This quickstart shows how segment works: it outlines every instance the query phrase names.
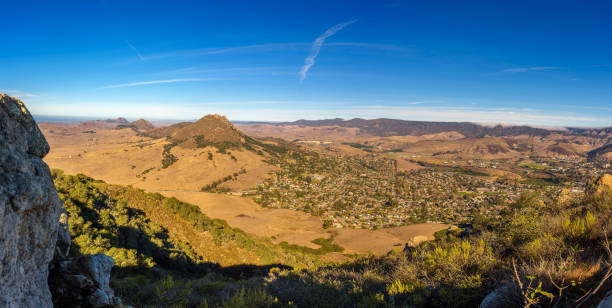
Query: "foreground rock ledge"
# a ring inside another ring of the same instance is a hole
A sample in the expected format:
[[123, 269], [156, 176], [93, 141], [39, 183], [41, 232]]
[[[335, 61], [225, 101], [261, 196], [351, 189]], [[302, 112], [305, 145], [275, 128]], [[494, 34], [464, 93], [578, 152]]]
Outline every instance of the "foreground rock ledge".
[[[81, 306], [101, 307], [119, 305], [120, 301], [108, 286], [110, 275], [114, 262], [112, 258], [101, 254], [67, 258], [70, 247], [70, 237], [67, 226], [67, 216], [53, 184], [49, 168], [41, 159], [49, 152], [49, 146], [30, 113], [22, 102], [4, 94], [0, 94], [0, 307], [52, 307], [54, 302], [59, 305], [67, 304]], [[56, 288], [50, 290], [49, 283]], [[49, 276], [51, 266], [53, 275]]]
[[49, 152], [49, 146], [29, 112], [21, 102], [6, 95], [0, 95], [0, 307], [51, 307], [51, 294], [47, 285], [49, 270], [48, 264], [52, 260], [57, 237], [58, 221], [62, 205], [53, 184], [48, 167], [41, 159]]

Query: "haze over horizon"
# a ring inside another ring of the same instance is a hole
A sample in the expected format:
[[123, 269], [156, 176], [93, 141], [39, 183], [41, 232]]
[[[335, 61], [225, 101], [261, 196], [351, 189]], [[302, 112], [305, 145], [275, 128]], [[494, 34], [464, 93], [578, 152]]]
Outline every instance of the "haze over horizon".
[[300, 119], [353, 118], [390, 118], [410, 120], [529, 124], [539, 126], [612, 126], [612, 92], [611, 25], [612, 4], [602, 1], [586, 4], [551, 2], [501, 4], [482, 1], [421, 3], [394, 1], [357, 3], [351, 2], [281, 2], [216, 4], [178, 1], [172, 3], [103, 1], [59, 3], [37, 2], [33, 5], [27, 2], [5, 3], [4, 30], [5, 49], [0, 50], [0, 92], [19, 97], [36, 116], [119, 117], [157, 119], [191, 120], [209, 113], [225, 114], [233, 121], [292, 121]]

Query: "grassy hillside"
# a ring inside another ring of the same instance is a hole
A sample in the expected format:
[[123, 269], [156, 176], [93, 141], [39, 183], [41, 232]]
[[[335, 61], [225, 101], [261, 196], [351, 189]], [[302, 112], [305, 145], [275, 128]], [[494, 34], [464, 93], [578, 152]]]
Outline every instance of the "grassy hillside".
[[[96, 253], [118, 247], [136, 250], [123, 255], [135, 255], [142, 260], [152, 256], [139, 254], [139, 252], [152, 250], [129, 244], [135, 242], [125, 237], [138, 233], [140, 237], [147, 236], [152, 237], [151, 241], [160, 248], [172, 250], [178, 247], [185, 247], [184, 251], [176, 252], [190, 255], [189, 260], [196, 262], [211, 262], [223, 265], [231, 265], [247, 263], [254, 264], [267, 264], [280, 263], [297, 267], [311, 266], [313, 259], [303, 255], [292, 253], [265, 239], [259, 239], [246, 234], [242, 230], [230, 227], [226, 222], [218, 219], [212, 219], [200, 212], [196, 206], [182, 202], [174, 198], [168, 198], [156, 193], [146, 193], [142, 190], [126, 186], [112, 185], [97, 181], [80, 174], [75, 176], [67, 175], [58, 170], [53, 170], [53, 176], [56, 187], [70, 215], [71, 234], [76, 245], [72, 248], [84, 253]], [[154, 264], [149, 261], [127, 262], [132, 265]]]
[[[81, 175], [69, 176], [53, 171], [55, 183], [70, 215], [70, 230], [73, 237], [73, 252], [93, 253], [100, 252], [113, 256], [117, 264], [113, 272], [112, 285], [120, 296], [136, 306], [211, 307], [239, 307], [247, 305], [262, 307], [316, 306], [321, 307], [380, 307], [401, 306], [424, 307], [474, 307], [490, 292], [501, 285], [508, 284], [511, 299], [518, 306], [538, 304], [543, 307], [572, 307], [579, 303], [592, 304], [612, 286], [609, 278], [612, 266], [611, 240], [606, 236], [612, 232], [612, 191], [609, 186], [609, 177], [591, 182], [584, 197], [577, 200], [561, 193], [552, 201], [537, 194], [525, 194], [496, 218], [480, 216], [475, 219], [472, 233], [440, 232], [436, 241], [427, 242], [403, 252], [395, 252], [383, 257], [365, 256], [344, 264], [322, 265], [316, 261], [316, 253], [287, 249], [247, 235], [221, 221], [210, 219], [189, 204], [132, 188], [107, 184]], [[322, 240], [322, 249], [330, 249]]]

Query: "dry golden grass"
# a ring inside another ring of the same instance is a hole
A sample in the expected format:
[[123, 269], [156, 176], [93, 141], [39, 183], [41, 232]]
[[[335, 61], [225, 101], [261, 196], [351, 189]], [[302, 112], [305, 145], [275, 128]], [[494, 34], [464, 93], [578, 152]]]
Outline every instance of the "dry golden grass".
[[435, 232], [448, 228], [449, 224], [424, 223], [398, 227], [388, 228], [376, 230], [356, 229], [342, 228], [344, 229], [335, 229], [337, 235], [334, 241], [345, 248], [348, 252], [361, 253], [372, 253], [378, 255], [382, 255], [393, 249], [403, 249], [405, 244], [409, 242], [416, 244], [426, 240], [433, 240]]
[[432, 240], [435, 232], [445, 229], [449, 225], [428, 223], [376, 230], [356, 229], [343, 228], [339, 229], [323, 229], [321, 219], [303, 212], [283, 209], [262, 208], [250, 199], [222, 194], [215, 194], [200, 192], [172, 191], [162, 191], [163, 195], [176, 198], [199, 206], [202, 211], [211, 217], [226, 220], [231, 226], [239, 228], [246, 232], [260, 236], [273, 238], [273, 242], [277, 243], [284, 241], [293, 244], [314, 248], [320, 247], [310, 242], [317, 238], [327, 238], [335, 234], [334, 242], [344, 247], [346, 253], [370, 253], [381, 255], [395, 248], [404, 248], [404, 244], [420, 236], [417, 240]]
[[397, 167], [398, 171], [406, 171], [423, 169], [426, 168], [418, 164], [407, 160], [407, 159], [399, 157], [399, 158], [394, 159], [397, 161]]
[[[432, 239], [433, 233], [448, 226], [439, 224], [424, 224], [380, 230], [323, 229], [321, 220], [307, 213], [291, 210], [262, 208], [250, 199], [236, 196], [200, 192], [201, 187], [246, 168], [247, 173], [239, 175], [237, 180], [231, 180], [220, 185], [235, 191], [247, 190], [268, 177], [277, 168], [263, 162], [263, 157], [249, 151], [229, 150], [236, 160], [228, 154], [217, 153], [215, 147], [195, 148], [173, 147], [172, 154], [178, 157], [178, 161], [166, 169], [161, 168], [161, 159], [164, 145], [168, 143], [165, 139], [153, 139], [139, 136], [131, 129], [111, 129], [97, 124], [92, 127], [81, 125], [42, 124], [41, 128], [51, 146], [51, 152], [44, 158], [50, 167], [60, 169], [69, 174], [81, 173], [113, 184], [130, 185], [153, 192], [159, 192], [199, 206], [202, 212], [213, 218], [224, 219], [232, 226], [258, 236], [272, 238], [275, 243], [284, 242], [314, 248], [320, 248], [312, 240], [319, 238], [329, 238], [332, 234], [336, 234], [335, 242], [346, 248], [346, 253], [366, 253], [383, 254], [395, 248], [399, 248], [416, 237]], [[179, 238], [192, 242], [201, 243], [194, 247], [199, 254], [211, 260], [219, 260], [222, 256], [207, 256], [206, 246], [211, 244], [210, 236], [190, 230], [178, 229], [163, 212], [148, 211], [147, 213]], [[364, 152], [349, 146], [339, 145], [345, 152]], [[236, 252], [237, 247], [227, 247], [226, 253]], [[84, 133], [87, 129], [95, 129], [96, 134]], [[248, 260], [252, 257], [246, 252], [241, 252]], [[213, 155], [213, 160], [207, 159], [210, 151]], [[417, 168], [406, 164], [401, 165], [406, 168]]]
[[[84, 129], [79, 126], [61, 126], [48, 124], [41, 127], [52, 149], [45, 159], [49, 166], [63, 170], [69, 174], [81, 173], [115, 184], [128, 185], [149, 190], [188, 190], [199, 191], [203, 186], [244, 169], [248, 172], [240, 175], [238, 180], [227, 185], [234, 190], [244, 190], [254, 187], [259, 182], [263, 181], [274, 168], [262, 161], [263, 157], [247, 150], [229, 150], [230, 154], [222, 154], [212, 147], [190, 149], [176, 146], [171, 151], [179, 160], [168, 168], [162, 168], [161, 160], [164, 145], [169, 143], [163, 139], [153, 139], [139, 136], [131, 129], [116, 130], [112, 129], [97, 129], [95, 134], [83, 133]], [[208, 152], [213, 154], [213, 160], [208, 159]]]
[[274, 242], [286, 241], [293, 244], [315, 248], [320, 247], [310, 242], [317, 238], [327, 238], [331, 235], [322, 227], [322, 223], [319, 218], [305, 213], [286, 209], [263, 208], [247, 198], [222, 194], [182, 191], [160, 191], [163, 195], [176, 198], [189, 203], [199, 206], [202, 212], [213, 218], [225, 219], [231, 226], [239, 228], [246, 232], [265, 237], [275, 237]]

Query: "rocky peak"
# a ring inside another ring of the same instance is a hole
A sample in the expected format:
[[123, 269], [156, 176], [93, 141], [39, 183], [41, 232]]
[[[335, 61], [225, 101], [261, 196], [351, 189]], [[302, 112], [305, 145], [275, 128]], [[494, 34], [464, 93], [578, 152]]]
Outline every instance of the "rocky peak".
[[197, 121], [181, 128], [172, 133], [172, 139], [174, 142], [181, 143], [181, 146], [189, 147], [194, 146], [193, 139], [199, 136], [205, 141], [215, 143], [240, 144], [243, 140], [243, 134], [235, 128], [233, 124], [224, 116], [214, 114], [210, 114], [203, 117]]
[[7, 143], [11, 144], [18, 149], [25, 153], [35, 155], [42, 159], [49, 151], [49, 146], [47, 142], [30, 113], [23, 103], [19, 100], [11, 97], [5, 94], [0, 94], [0, 107], [3, 113], [3, 120], [0, 124], [0, 137]]
[[134, 121], [129, 124], [133, 125], [136, 129], [142, 130], [146, 130], [153, 129], [154, 127], [150, 122], [146, 120], [141, 118], [141, 119]]

